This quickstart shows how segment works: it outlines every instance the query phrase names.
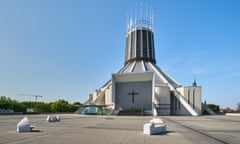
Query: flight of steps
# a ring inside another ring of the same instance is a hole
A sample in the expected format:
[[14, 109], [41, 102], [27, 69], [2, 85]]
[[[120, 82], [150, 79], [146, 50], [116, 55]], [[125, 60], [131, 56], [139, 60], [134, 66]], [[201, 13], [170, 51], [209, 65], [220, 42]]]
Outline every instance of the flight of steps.
[[119, 111], [117, 115], [124, 116], [143, 116], [148, 115], [150, 114], [143, 112], [145, 111], [139, 110], [123, 110]]

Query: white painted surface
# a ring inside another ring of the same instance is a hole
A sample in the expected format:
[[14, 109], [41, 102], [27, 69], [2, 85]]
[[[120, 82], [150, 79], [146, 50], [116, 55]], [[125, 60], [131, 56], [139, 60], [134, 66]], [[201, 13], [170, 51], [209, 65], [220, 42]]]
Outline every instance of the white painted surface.
[[240, 116], [240, 113], [227, 113], [224, 115], [229, 116]]

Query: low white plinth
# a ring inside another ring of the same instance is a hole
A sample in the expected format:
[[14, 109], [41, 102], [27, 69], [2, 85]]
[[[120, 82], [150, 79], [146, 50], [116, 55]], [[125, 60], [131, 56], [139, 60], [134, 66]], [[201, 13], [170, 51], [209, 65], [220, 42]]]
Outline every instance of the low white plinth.
[[17, 125], [17, 132], [31, 132], [34, 127], [35, 126], [31, 126], [27, 117], [25, 117], [20, 121], [19, 122]]
[[151, 120], [149, 121], [151, 122], [144, 124], [143, 129], [144, 129], [143, 132], [145, 134], [151, 135], [156, 134], [161, 134], [166, 132], [167, 130], [165, 123], [164, 124], [162, 120], [158, 118], [155, 118]]
[[52, 116], [48, 115], [47, 119], [46, 120], [46, 121], [51, 122], [59, 122], [60, 121], [60, 117], [58, 115], [54, 116], [56, 115]]

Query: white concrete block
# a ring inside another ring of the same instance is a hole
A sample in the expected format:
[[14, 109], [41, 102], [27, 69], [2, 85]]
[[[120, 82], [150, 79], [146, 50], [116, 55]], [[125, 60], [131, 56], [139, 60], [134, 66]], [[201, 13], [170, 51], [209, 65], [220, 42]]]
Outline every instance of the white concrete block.
[[24, 117], [17, 125], [17, 132], [31, 132], [34, 127], [35, 126], [31, 126], [27, 117]]
[[60, 119], [59, 115], [54, 116], [56, 115], [52, 116], [48, 115], [46, 121], [51, 122], [59, 122], [60, 120]]
[[144, 124], [144, 129], [143, 133], [146, 134], [150, 135], [157, 134], [161, 134], [166, 132], [166, 125], [164, 124], [160, 124], [156, 125], [153, 123], [148, 123]]
[[158, 134], [165, 133], [167, 130], [167, 128], [165, 124], [162, 120], [163, 119], [158, 118], [154, 118], [151, 120], [149, 121], [151, 122], [144, 124], [143, 130], [144, 128], [143, 133], [146, 134], [150, 135], [154, 134]]

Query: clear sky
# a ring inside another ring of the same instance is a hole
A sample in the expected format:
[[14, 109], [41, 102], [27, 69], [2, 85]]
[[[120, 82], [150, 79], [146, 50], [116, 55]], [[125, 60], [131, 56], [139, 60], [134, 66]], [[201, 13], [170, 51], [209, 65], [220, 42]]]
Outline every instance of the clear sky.
[[64, 99], [70, 102], [78, 101], [83, 102], [87, 100], [89, 94], [102, 86], [105, 82], [111, 78], [111, 74], [117, 72], [124, 64], [126, 29], [126, 22], [128, 13], [136, 4], [151, 6], [154, 12], [154, 23], [155, 45], [157, 64], [177, 81], [184, 86], [190, 86], [195, 76], [198, 84], [203, 87], [203, 99], [210, 103], [218, 104], [222, 107], [230, 107], [235, 108], [240, 99], [240, 0], [49, 0], [0, 0], [0, 95], [9, 97], [19, 100], [34, 100], [34, 97], [26, 97], [15, 94], [31, 94], [44, 96], [38, 100], [46, 102], [55, 101], [59, 99]]

